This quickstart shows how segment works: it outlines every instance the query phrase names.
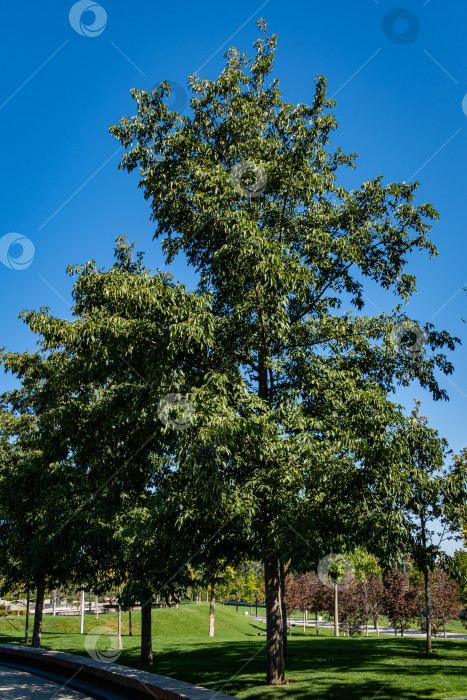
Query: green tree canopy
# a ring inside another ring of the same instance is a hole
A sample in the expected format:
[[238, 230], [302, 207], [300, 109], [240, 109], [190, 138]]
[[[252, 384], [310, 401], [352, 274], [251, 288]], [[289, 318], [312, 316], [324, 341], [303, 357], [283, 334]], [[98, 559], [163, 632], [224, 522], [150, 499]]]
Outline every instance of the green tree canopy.
[[[264, 560], [268, 614], [268, 683], [285, 682], [281, 648], [278, 561], [286, 541], [284, 518], [293, 523], [306, 518], [310, 537], [319, 542], [323, 504], [330, 498], [335, 516], [330, 533], [337, 540], [345, 522], [350, 533], [351, 519], [343, 503], [356, 507], [369, 481], [374, 487], [364, 506], [376, 512], [379, 499], [389, 501], [381, 463], [390, 471], [391, 460], [384, 456], [396, 410], [385, 394], [416, 379], [438, 399], [447, 397], [435, 378], [435, 369], [450, 374], [452, 367], [441, 350], [454, 348], [456, 340], [427, 323], [421, 330], [428, 343], [418, 351], [405, 324], [413, 324], [397, 305], [391, 314], [363, 316], [365, 283], [372, 281], [405, 302], [415, 290], [417, 280], [407, 270], [407, 257], [414, 252], [437, 253], [427, 234], [438, 214], [429, 203], [415, 204], [416, 183], [384, 183], [381, 175], [363, 183], [359, 189], [348, 191], [337, 181], [342, 168], [355, 166], [355, 157], [329, 145], [337, 124], [331, 111], [335, 103], [327, 98], [325, 77], [318, 76], [312, 105], [284, 102], [277, 78], [267, 82], [273, 69], [277, 35], [267, 36], [267, 25], [261, 20], [257, 23], [264, 34], [256, 43], [254, 60], [232, 48], [226, 53], [227, 65], [216, 81], [190, 75], [191, 113], [183, 116], [169, 110], [164, 100], [171, 92], [167, 81], [151, 92], [133, 89], [137, 115], [123, 118], [110, 130], [126, 150], [120, 166], [129, 172], [139, 167], [140, 182], [169, 263], [181, 252], [200, 275], [199, 294], [209, 294], [214, 343], [206, 370], [222, 367], [223, 382], [215, 416], [204, 409], [196, 433], [189, 433], [186, 461], [200, 454], [200, 445], [214, 445], [222, 463], [218, 461], [213, 494], [241, 488], [248, 545]], [[388, 480], [397, 488], [395, 474]]]

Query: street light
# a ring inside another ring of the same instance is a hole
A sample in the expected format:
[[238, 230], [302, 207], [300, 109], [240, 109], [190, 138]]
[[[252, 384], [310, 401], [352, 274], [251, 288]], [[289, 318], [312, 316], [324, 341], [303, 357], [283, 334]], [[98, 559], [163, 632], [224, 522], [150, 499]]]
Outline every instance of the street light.
[[84, 603], [85, 605], [84, 596], [84, 584], [81, 588], [81, 619], [80, 630], [80, 634], [84, 634]]
[[29, 632], [29, 619], [30, 597], [30, 593], [29, 582], [28, 580], [27, 589], [27, 596], [26, 611], [25, 632], [25, 643], [28, 644]]

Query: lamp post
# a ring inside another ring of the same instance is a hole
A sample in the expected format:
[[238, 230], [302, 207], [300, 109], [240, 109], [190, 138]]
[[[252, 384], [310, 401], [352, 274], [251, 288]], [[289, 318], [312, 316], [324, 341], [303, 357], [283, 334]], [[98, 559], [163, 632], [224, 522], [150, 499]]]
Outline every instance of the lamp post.
[[25, 641], [26, 645], [28, 643], [29, 631], [29, 618], [30, 596], [30, 591], [29, 584], [28, 582], [27, 595], [26, 613], [25, 630]]
[[81, 617], [80, 630], [80, 634], [84, 634], [84, 603], [85, 605], [84, 596], [84, 584], [81, 588]]

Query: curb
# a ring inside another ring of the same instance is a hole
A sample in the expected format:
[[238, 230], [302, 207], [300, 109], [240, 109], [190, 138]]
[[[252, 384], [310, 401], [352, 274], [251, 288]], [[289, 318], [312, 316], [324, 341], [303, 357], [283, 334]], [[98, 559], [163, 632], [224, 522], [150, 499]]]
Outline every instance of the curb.
[[23, 661], [34, 664], [43, 670], [70, 671], [85, 677], [87, 681], [96, 681], [109, 688], [113, 688], [117, 690], [131, 692], [131, 697], [146, 698], [156, 698], [160, 700], [232, 700], [234, 696], [229, 696], [219, 692], [167, 677], [134, 669], [120, 665], [98, 661], [82, 656], [52, 650], [34, 649], [20, 645], [0, 644], [0, 659], [13, 662]]

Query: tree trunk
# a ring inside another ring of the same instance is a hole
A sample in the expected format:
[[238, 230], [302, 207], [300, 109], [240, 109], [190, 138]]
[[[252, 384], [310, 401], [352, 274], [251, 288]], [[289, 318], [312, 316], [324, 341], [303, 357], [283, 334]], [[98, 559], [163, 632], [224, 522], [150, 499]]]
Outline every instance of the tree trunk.
[[374, 617], [374, 625], [377, 635], [378, 638], [379, 636], [379, 631], [378, 616]]
[[25, 629], [25, 644], [29, 643], [28, 642], [29, 636], [29, 618], [30, 596], [30, 590], [28, 585], [27, 594], [26, 612]]
[[122, 620], [121, 595], [121, 587], [119, 584], [118, 589], [118, 607], [117, 630], [117, 649], [123, 649], [122, 642], [121, 632]]
[[236, 591], [236, 612], [238, 612], [238, 591]]
[[431, 618], [431, 599], [429, 581], [429, 571], [427, 566], [425, 566], [424, 569], [425, 601], [426, 619], [426, 652], [431, 654], [432, 650], [432, 641]]
[[285, 582], [285, 567], [283, 561], [280, 561], [280, 579], [281, 601], [282, 632], [283, 654], [286, 658], [288, 653], [287, 648], [287, 614], [286, 605]]
[[338, 608], [338, 587], [337, 583], [334, 583], [334, 636], [338, 637], [339, 635], [339, 629]]
[[285, 676], [283, 652], [281, 610], [279, 563], [277, 559], [269, 559], [264, 562], [266, 596], [267, 618], [267, 684], [272, 685], [280, 685], [285, 684]]
[[132, 629], [132, 607], [130, 607], [129, 610], [129, 636], [133, 636]]
[[150, 665], [153, 663], [152, 640], [151, 611], [152, 595], [147, 603], [141, 606], [141, 665]]
[[53, 604], [52, 613], [54, 617], [56, 614], [56, 589], [53, 589]]
[[305, 634], [306, 628], [307, 612], [305, 609], [303, 612], [303, 631]]
[[98, 597], [95, 593], [95, 609], [96, 619], [98, 619]]
[[37, 583], [37, 593], [35, 609], [32, 641], [31, 646], [36, 648], [40, 648], [41, 641], [42, 617], [45, 589], [45, 582], [43, 577]]
[[443, 624], [443, 627], [444, 639], [448, 638], [447, 637], [446, 630], [446, 626], [447, 625]]
[[[426, 653], [432, 653], [432, 642], [431, 635], [432, 637], [431, 624], [431, 602], [429, 582], [429, 568], [427, 563], [425, 560], [423, 569], [424, 575], [425, 599], [426, 625]], [[425, 514], [423, 511], [420, 516], [421, 534], [423, 550], [426, 556], [427, 543], [426, 530], [426, 523]]]
[[319, 636], [319, 632], [318, 617], [318, 613], [316, 610], [315, 615], [315, 619], [316, 635]]
[[210, 594], [210, 598], [209, 621], [209, 637], [214, 637], [215, 612], [215, 587], [214, 583], [211, 583]]

